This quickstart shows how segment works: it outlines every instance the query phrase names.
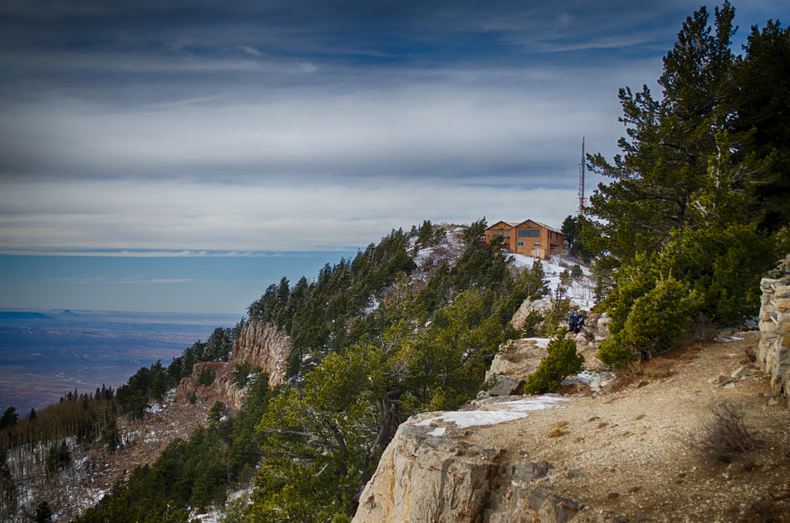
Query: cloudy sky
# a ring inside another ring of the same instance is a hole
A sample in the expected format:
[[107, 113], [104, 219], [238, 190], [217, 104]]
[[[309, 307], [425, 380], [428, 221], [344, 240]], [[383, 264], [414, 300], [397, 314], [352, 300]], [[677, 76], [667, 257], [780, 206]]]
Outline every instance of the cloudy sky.
[[[6, 0], [0, 4], [0, 307], [79, 308], [237, 312], [283, 275], [295, 279], [379, 239], [393, 229], [431, 221], [466, 223], [485, 216], [489, 221], [534, 219], [557, 226], [578, 207], [577, 188], [582, 136], [589, 151], [612, 157], [624, 129], [619, 122], [618, 87], [648, 85], [656, 92], [662, 57], [672, 45], [684, 19], [701, 5], [692, 1], [420, 1], [120, 1]], [[748, 1], [736, 6], [737, 50], [751, 26], [773, 18], [786, 22], [790, 8], [784, 0]], [[212, 300], [200, 299], [212, 285], [234, 291], [212, 291]], [[588, 192], [601, 180], [588, 176]]]

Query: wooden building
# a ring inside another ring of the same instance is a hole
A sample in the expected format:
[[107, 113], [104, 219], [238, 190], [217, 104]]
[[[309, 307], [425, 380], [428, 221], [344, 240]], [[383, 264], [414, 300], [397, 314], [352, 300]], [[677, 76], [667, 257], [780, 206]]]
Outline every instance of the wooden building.
[[565, 241], [564, 234], [544, 224], [530, 220], [526, 220], [514, 226], [502, 221], [496, 223], [487, 228], [485, 236], [486, 242], [490, 242], [494, 239], [499, 237], [503, 238], [503, 247], [510, 252], [521, 254], [545, 260], [549, 255], [558, 254], [565, 249]]

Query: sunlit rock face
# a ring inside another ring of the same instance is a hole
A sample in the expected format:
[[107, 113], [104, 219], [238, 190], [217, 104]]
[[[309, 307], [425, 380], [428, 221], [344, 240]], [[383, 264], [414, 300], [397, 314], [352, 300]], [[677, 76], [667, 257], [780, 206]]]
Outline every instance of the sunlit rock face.
[[[570, 520], [583, 508], [578, 500], [556, 493], [541, 479], [546, 477], [551, 467], [548, 462], [534, 462], [509, 455], [506, 449], [481, 447], [464, 441], [469, 431], [447, 422], [434, 413], [415, 416], [402, 425], [380, 460], [376, 473], [361, 494], [354, 523], [480, 522], [503, 523], [549, 522], [562, 523]], [[482, 426], [471, 430], [486, 430]]]
[[290, 339], [283, 331], [279, 331], [272, 322], [250, 320], [242, 329], [238, 338], [233, 341], [233, 357], [231, 361], [232, 365], [243, 362], [249, 362], [252, 367], [260, 366], [263, 372], [268, 373], [270, 388], [282, 383], [287, 369], [287, 360], [291, 347]]

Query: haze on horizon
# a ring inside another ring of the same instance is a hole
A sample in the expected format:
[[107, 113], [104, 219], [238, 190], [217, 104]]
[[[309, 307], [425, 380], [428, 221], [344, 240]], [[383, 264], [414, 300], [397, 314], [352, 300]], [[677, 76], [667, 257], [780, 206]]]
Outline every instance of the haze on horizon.
[[[533, 219], [557, 226], [576, 209], [581, 139], [585, 137], [588, 151], [612, 157], [623, 131], [617, 94], [619, 87], [648, 85], [657, 96], [662, 57], [671, 47], [684, 19], [701, 5], [687, 0], [638, 2], [434, 2], [288, 1], [62, 3], [52, 0], [33, 3], [11, 0], [0, 7], [0, 307], [216, 312], [240, 312], [279, 277], [315, 276], [319, 267], [348, 256], [396, 228], [418, 225], [423, 221], [467, 223], [485, 216], [491, 221]], [[787, 2], [767, 0], [736, 3], [737, 52], [751, 25], [789, 18]], [[587, 192], [601, 180], [590, 175]]]

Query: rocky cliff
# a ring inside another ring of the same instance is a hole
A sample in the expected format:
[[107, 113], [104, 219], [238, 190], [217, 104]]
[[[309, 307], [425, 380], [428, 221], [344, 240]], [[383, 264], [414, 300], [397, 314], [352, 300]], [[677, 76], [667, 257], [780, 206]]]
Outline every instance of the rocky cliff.
[[[599, 392], [548, 397], [546, 405], [528, 406], [539, 399], [526, 396], [487, 397], [472, 402], [458, 413], [423, 413], [404, 422], [381, 458], [376, 472], [362, 493], [353, 523], [482, 522], [519, 522], [734, 521], [779, 521], [790, 512], [790, 487], [786, 472], [790, 466], [790, 434], [786, 429], [790, 418], [785, 399], [771, 393], [771, 378], [749, 362], [759, 340], [759, 333], [749, 332], [723, 337], [711, 343], [690, 345], [656, 359], [629, 380], [620, 379]], [[715, 420], [710, 407], [724, 403], [743, 409], [747, 428], [760, 442], [760, 451], [732, 462], [710, 461], [695, 452], [689, 441], [709, 434]]]
[[271, 387], [282, 383], [286, 372], [287, 366], [286, 360], [290, 352], [290, 338], [283, 332], [278, 330], [275, 325], [269, 322], [251, 320], [243, 328], [238, 338], [233, 343], [233, 355], [232, 364], [244, 362], [249, 362], [253, 368], [258, 366], [269, 375], [269, 383]]
[[570, 520], [583, 507], [579, 501], [538, 483], [541, 479], [546, 477], [551, 465], [544, 461], [531, 461], [524, 456], [510, 456], [506, 448], [480, 448], [465, 441], [468, 432], [439, 421], [438, 427], [429, 413], [412, 418], [402, 425], [380, 461], [378, 470], [361, 495], [359, 508], [353, 523], [472, 522], [476, 521], [525, 523], [534, 521], [562, 523]]
[[[210, 404], [218, 400], [223, 402], [231, 412], [239, 409], [246, 395], [246, 389], [238, 387], [233, 380], [233, 373], [237, 364], [248, 361], [253, 369], [259, 366], [269, 377], [269, 387], [282, 384], [287, 368], [286, 360], [291, 348], [289, 337], [283, 332], [278, 330], [274, 324], [262, 321], [250, 321], [243, 327], [239, 336], [233, 343], [233, 358], [228, 362], [202, 362], [194, 365], [191, 376], [182, 380], [177, 391], [177, 397], [188, 398], [193, 395], [203, 402]], [[210, 367], [215, 376], [211, 386], [205, 387], [198, 384], [198, 376], [204, 367]]]

